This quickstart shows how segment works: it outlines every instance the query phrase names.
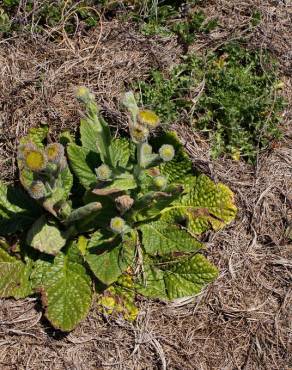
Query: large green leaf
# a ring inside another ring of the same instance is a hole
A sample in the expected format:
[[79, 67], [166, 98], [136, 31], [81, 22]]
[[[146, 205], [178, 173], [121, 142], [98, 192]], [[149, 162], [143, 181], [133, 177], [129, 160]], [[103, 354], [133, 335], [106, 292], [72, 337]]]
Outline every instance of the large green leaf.
[[22, 261], [8, 254], [7, 252], [0, 248], [0, 297], [7, 297], [22, 298], [26, 297], [32, 293], [31, 285], [29, 279], [31, 269], [31, 265], [23, 263]]
[[126, 238], [124, 241], [117, 245], [115, 245], [115, 241], [106, 241], [102, 245], [98, 239], [97, 248], [91, 247], [88, 253], [86, 254], [85, 259], [93, 272], [98, 279], [105, 285], [109, 285], [115, 282], [118, 278], [129, 266], [133, 264], [136, 242], [136, 237], [131, 236]]
[[96, 183], [96, 176], [90, 167], [87, 162], [87, 158], [88, 152], [81, 147], [73, 143], [72, 143], [67, 146], [67, 151], [71, 166], [75, 174], [78, 178], [81, 184], [87, 189], [92, 185]]
[[182, 229], [178, 226], [174, 224], [170, 224], [166, 222], [160, 221], [157, 221], [149, 223], [140, 226], [139, 228], [142, 232], [143, 238], [143, 245], [146, 252], [151, 255], [159, 255], [161, 256], [175, 252], [195, 252], [203, 248], [203, 244], [198, 241], [194, 238], [186, 231]]
[[201, 254], [197, 254], [189, 259], [174, 264], [168, 270], [164, 271], [164, 277], [165, 285], [168, 296], [170, 300], [182, 297], [191, 296], [200, 292], [205, 285], [211, 282], [218, 276], [218, 269]]
[[199, 293], [205, 285], [214, 280], [218, 274], [218, 269], [201, 254], [196, 254], [196, 255], [178, 262], [157, 265], [153, 264], [144, 266], [144, 273], [137, 288], [138, 292], [146, 296], [154, 298], [159, 298], [163, 299], [167, 298], [171, 300], [178, 298], [192, 296]]
[[100, 127], [93, 122], [92, 120], [88, 119], [82, 119], [80, 123], [80, 135], [81, 139], [82, 147], [88, 151], [98, 152], [97, 147], [96, 141], [98, 136], [100, 132]]
[[110, 146], [110, 151], [111, 161], [114, 168], [118, 167], [122, 167], [123, 168], [127, 166], [130, 156], [131, 152], [130, 151], [129, 142], [127, 139], [121, 138], [116, 138], [118, 139], [113, 139]]
[[197, 177], [193, 187], [188, 193], [182, 196], [171, 205], [162, 211], [162, 219], [171, 222], [177, 222], [186, 221], [188, 229], [195, 234], [200, 234], [211, 228], [214, 230], [219, 230], [234, 219], [237, 210], [234, 204], [234, 196], [232, 192], [228, 187], [221, 183], [215, 184], [211, 179], [204, 175], [201, 175]]
[[66, 243], [66, 239], [63, 237], [62, 233], [55, 224], [49, 222], [43, 214], [39, 219], [35, 221], [28, 233], [26, 241], [28, 245], [42, 252], [54, 255], [56, 255]]
[[0, 235], [5, 235], [21, 231], [34, 222], [41, 214], [41, 210], [37, 203], [34, 201], [25, 193], [21, 189], [7, 186], [0, 181]]
[[45, 283], [42, 292], [42, 301], [46, 308], [46, 316], [53, 326], [64, 331], [70, 331], [74, 329], [78, 323], [86, 317], [91, 306], [92, 296], [91, 281], [85, 269], [81, 264], [71, 261], [68, 257], [63, 254], [60, 254], [55, 257], [54, 263], [47, 271], [45, 275]]

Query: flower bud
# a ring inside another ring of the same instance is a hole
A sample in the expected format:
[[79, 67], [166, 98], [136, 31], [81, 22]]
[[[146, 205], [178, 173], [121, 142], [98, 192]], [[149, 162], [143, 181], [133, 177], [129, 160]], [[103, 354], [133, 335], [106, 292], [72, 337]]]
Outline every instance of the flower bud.
[[169, 161], [170, 161], [174, 158], [175, 152], [174, 148], [173, 146], [168, 144], [163, 144], [159, 150], [159, 154], [162, 160], [166, 162]]
[[94, 100], [94, 98], [93, 94], [91, 94], [89, 89], [84, 86], [82, 86], [78, 88], [76, 92], [76, 96], [78, 100], [86, 104], [90, 102], [92, 100]]
[[41, 181], [37, 180], [38, 181], [33, 181], [30, 187], [27, 189], [29, 194], [32, 198], [37, 200], [45, 197], [46, 195], [46, 190], [45, 186]]
[[157, 176], [153, 178], [153, 182], [155, 186], [156, 187], [161, 190], [165, 189], [167, 184], [167, 180], [165, 176], [160, 175], [158, 176]]
[[130, 132], [133, 142], [137, 144], [146, 141], [149, 135], [149, 130], [145, 127], [141, 125], [137, 124], [134, 126], [130, 127]]
[[103, 164], [102, 165], [95, 169], [96, 174], [98, 179], [99, 180], [103, 181], [108, 180], [111, 178], [112, 172], [108, 165]]
[[111, 219], [110, 223], [110, 227], [112, 230], [113, 231], [120, 234], [124, 232], [126, 228], [126, 224], [124, 219], [120, 217], [115, 217]]
[[49, 161], [56, 164], [60, 164], [64, 156], [64, 148], [61, 144], [57, 143], [48, 144], [45, 150], [46, 155]]
[[141, 146], [141, 154], [145, 156], [152, 154], [152, 146], [147, 143], [143, 143]]

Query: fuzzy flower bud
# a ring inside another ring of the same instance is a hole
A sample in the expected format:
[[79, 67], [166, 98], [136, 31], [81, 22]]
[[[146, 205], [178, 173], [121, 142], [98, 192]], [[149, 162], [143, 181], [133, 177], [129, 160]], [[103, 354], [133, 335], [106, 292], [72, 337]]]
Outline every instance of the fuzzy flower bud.
[[167, 184], [167, 180], [165, 176], [160, 175], [155, 177], [154, 176], [153, 182], [155, 186], [156, 187], [161, 190], [165, 189]]
[[147, 143], [143, 143], [141, 146], [141, 154], [145, 156], [152, 154], [152, 146]]
[[141, 143], [145, 141], [146, 141], [149, 135], [149, 130], [145, 127], [141, 125], [138, 124], [130, 128], [130, 132], [133, 142], [137, 144], [137, 143]]
[[120, 234], [124, 232], [126, 228], [126, 224], [124, 219], [120, 217], [115, 217], [111, 219], [110, 223], [110, 227], [112, 230], [113, 231]]
[[46, 191], [45, 186], [41, 181], [37, 180], [37, 181], [32, 182], [31, 186], [27, 189], [29, 194], [32, 198], [37, 200], [45, 197], [46, 195]]
[[108, 165], [103, 164], [102, 165], [95, 169], [95, 170], [98, 180], [105, 181], [105, 180], [109, 180], [112, 174], [112, 172]]
[[42, 150], [38, 149], [33, 149], [29, 150], [25, 150], [25, 157], [24, 161], [27, 168], [35, 172], [39, 172], [45, 169], [47, 164], [47, 159], [45, 154]]
[[139, 110], [137, 118], [139, 123], [146, 126], [150, 129], [154, 129], [155, 128], [160, 124], [160, 120], [156, 113], [150, 110], [146, 110], [146, 109], [144, 110]]
[[159, 150], [159, 154], [162, 160], [166, 162], [169, 161], [170, 161], [174, 158], [175, 152], [174, 148], [173, 146], [168, 144], [163, 144]]
[[46, 146], [45, 152], [47, 157], [50, 162], [57, 164], [61, 163], [62, 160], [64, 156], [64, 148], [61, 144], [57, 143], [53, 143]]
[[90, 94], [90, 90], [84, 86], [80, 86], [76, 91], [76, 96], [78, 100], [86, 104], [94, 100], [94, 96], [91, 92]]

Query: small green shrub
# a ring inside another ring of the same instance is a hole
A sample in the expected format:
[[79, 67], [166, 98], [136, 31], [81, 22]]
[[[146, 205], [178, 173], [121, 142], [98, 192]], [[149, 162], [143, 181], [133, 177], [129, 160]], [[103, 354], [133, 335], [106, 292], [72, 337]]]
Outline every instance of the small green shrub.
[[[217, 276], [217, 269], [201, 252], [204, 246], [199, 239], [200, 235], [209, 229], [218, 230], [233, 220], [236, 211], [231, 190], [221, 183], [215, 184], [207, 176], [193, 173], [192, 164], [175, 134], [171, 132], [163, 134], [148, 143], [149, 133], [161, 123], [154, 112], [139, 109], [132, 93], [126, 93], [124, 104], [129, 111], [129, 128], [131, 139], [121, 138], [112, 138], [108, 125], [100, 115], [92, 94], [85, 88], [79, 88], [78, 98], [85, 104], [86, 114], [80, 125], [80, 146], [66, 132], [62, 137], [62, 142], [67, 142], [68, 164], [64, 148], [60, 143], [45, 144], [48, 131], [46, 127], [31, 130], [28, 136], [22, 139], [18, 149], [18, 163], [21, 183], [26, 191], [0, 183], [0, 236], [8, 236], [7, 240], [20, 240], [11, 246], [2, 239], [0, 246], [0, 297], [22, 298], [39, 292], [46, 316], [53, 326], [64, 331], [70, 331], [85, 317], [90, 309], [94, 292], [98, 294], [98, 305], [104, 314], [122, 314], [126, 319], [134, 320], [138, 312], [135, 302], [136, 294], [167, 300], [194, 295]], [[78, 183], [84, 188], [83, 195], [78, 191]]]
[[276, 65], [268, 54], [255, 51], [250, 51], [236, 44], [230, 44], [215, 53], [210, 54], [205, 58], [200, 58], [192, 55], [184, 58], [182, 63], [171, 70], [168, 77], [163, 76], [161, 72], [157, 71], [152, 72], [148, 81], [137, 83], [137, 89], [140, 93], [140, 99], [146, 107], [154, 107], [163, 120], [168, 123], [178, 119], [182, 113], [188, 113], [188, 122], [192, 124], [196, 130], [201, 130], [207, 134], [211, 141], [213, 158], [228, 152], [235, 158], [241, 157], [253, 163], [259, 150], [266, 148], [271, 140], [280, 138], [279, 124], [284, 104], [278, 90], [281, 85], [278, 80]]

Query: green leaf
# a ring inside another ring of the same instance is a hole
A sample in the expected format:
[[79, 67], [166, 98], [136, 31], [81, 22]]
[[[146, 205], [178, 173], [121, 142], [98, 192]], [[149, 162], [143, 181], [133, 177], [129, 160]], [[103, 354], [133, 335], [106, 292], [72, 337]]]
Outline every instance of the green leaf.
[[0, 181], [0, 235], [6, 235], [17, 232], [17, 231], [21, 231], [34, 222], [41, 213], [41, 210], [37, 203], [34, 201], [25, 193], [21, 189], [7, 186]]
[[158, 265], [153, 264], [146, 264], [144, 267], [144, 273], [137, 285], [137, 290], [139, 293], [149, 297], [156, 298], [173, 300], [179, 298], [192, 296], [199, 293], [204, 287], [218, 276], [218, 269], [201, 254], [197, 254], [189, 258], [185, 259], [178, 262], [166, 263]]
[[202, 244], [194, 238], [186, 231], [182, 229], [177, 225], [168, 223], [161, 221], [156, 221], [141, 226], [138, 228], [142, 231], [143, 239], [143, 245], [146, 252], [151, 255], [159, 255], [161, 256], [175, 252], [195, 252], [203, 248], [203, 244]]
[[81, 147], [73, 143], [72, 143], [67, 146], [67, 151], [71, 166], [75, 174], [78, 178], [81, 184], [87, 189], [92, 185], [96, 183], [96, 176], [89, 166], [87, 162], [87, 152]]
[[154, 298], [158, 298], [167, 300], [168, 299], [165, 286], [164, 277], [164, 272], [158, 268], [153, 265], [148, 264], [144, 262], [143, 269], [143, 273], [140, 280], [136, 285], [137, 292], [147, 297]]
[[68, 199], [69, 195], [70, 195], [71, 189], [73, 185], [73, 176], [69, 168], [69, 167], [66, 166], [59, 174], [58, 179], [60, 181], [62, 189], [64, 190], [64, 198], [67, 199]]
[[211, 179], [204, 175], [200, 175], [196, 179], [194, 186], [188, 193], [182, 196], [162, 212], [162, 219], [169, 222], [178, 222], [186, 221], [188, 230], [195, 234], [200, 234], [211, 228], [216, 231], [222, 228], [233, 220], [236, 214], [237, 209], [234, 203], [234, 196], [232, 192], [228, 187], [221, 183], [215, 184]]
[[62, 235], [61, 231], [53, 223], [49, 223], [44, 215], [39, 218], [39, 219], [35, 221], [28, 233], [26, 241], [28, 245], [42, 252], [54, 255], [56, 255], [66, 243], [66, 239]]
[[97, 278], [105, 285], [109, 285], [115, 282], [118, 278], [133, 262], [136, 243], [136, 238], [128, 237], [125, 241], [117, 245], [116, 246], [117, 240], [106, 241], [102, 245], [99, 240], [96, 248], [91, 247], [85, 258], [89, 266]]
[[23, 144], [30, 142], [34, 143], [37, 146], [41, 148], [43, 148], [43, 142], [46, 138], [49, 131], [49, 129], [47, 125], [42, 125], [42, 126], [35, 128], [31, 128], [28, 133], [28, 135], [27, 135], [20, 140], [20, 143]]
[[112, 165], [115, 168], [120, 167], [124, 168], [127, 166], [130, 156], [131, 152], [130, 151], [129, 141], [127, 139], [123, 138], [116, 138], [118, 139], [113, 139], [110, 146], [110, 153]]
[[161, 214], [161, 212], [172, 204], [180, 195], [179, 188], [177, 193], [154, 192], [150, 192], [144, 196], [139, 199], [134, 205], [127, 216], [132, 222], [140, 222], [154, 218]]
[[167, 294], [170, 300], [178, 298], [183, 297], [191, 296], [199, 293], [206, 284], [213, 281], [218, 275], [218, 269], [201, 254], [197, 254], [189, 259], [174, 264], [166, 271], [164, 271], [164, 278]]
[[91, 281], [85, 269], [81, 264], [72, 261], [62, 253], [55, 257], [54, 263], [48, 270], [45, 275], [45, 285], [42, 291], [42, 301], [46, 306], [46, 316], [53, 326], [63, 331], [70, 331], [74, 329], [80, 321], [84, 319], [87, 315], [91, 306], [92, 296]]
[[93, 120], [87, 119], [82, 119], [80, 123], [80, 134], [81, 138], [82, 148], [87, 150], [88, 151], [98, 152], [97, 146], [96, 142], [99, 134], [100, 134], [100, 129], [99, 125], [95, 124]]
[[101, 184], [101, 186], [97, 186], [93, 191], [94, 194], [99, 195], [107, 195], [127, 190], [134, 189], [138, 186], [133, 175], [129, 173], [126, 172], [118, 176], [108, 185], [104, 186], [104, 184]]
[[31, 265], [23, 263], [22, 261], [8, 254], [7, 252], [0, 248], [0, 297], [13, 297], [17, 299], [26, 297], [32, 293], [31, 284], [30, 286], [29, 277], [31, 269]]

